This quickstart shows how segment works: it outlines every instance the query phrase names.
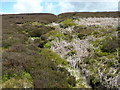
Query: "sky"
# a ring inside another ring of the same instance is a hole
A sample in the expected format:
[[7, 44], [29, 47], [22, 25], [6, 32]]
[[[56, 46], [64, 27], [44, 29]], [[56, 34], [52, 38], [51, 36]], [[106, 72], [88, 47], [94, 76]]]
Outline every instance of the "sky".
[[99, 0], [101, 1], [95, 0], [1, 0], [0, 3], [0, 14], [10, 14], [27, 13], [52, 13], [57, 15], [61, 13], [68, 12], [93, 12], [110, 11], [118, 11], [118, 4], [119, 0]]

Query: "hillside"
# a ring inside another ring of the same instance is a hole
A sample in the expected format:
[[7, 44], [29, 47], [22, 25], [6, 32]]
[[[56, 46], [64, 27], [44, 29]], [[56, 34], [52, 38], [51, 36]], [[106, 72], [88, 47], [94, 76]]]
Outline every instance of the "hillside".
[[63, 13], [58, 15], [48, 13], [16, 14], [8, 14], [2, 15], [2, 60], [3, 58], [2, 65], [2, 87], [5, 88], [86, 88], [99, 89], [101, 90], [110, 88], [117, 89], [119, 87], [119, 77], [120, 73], [119, 68], [120, 61], [119, 56], [119, 36], [118, 38], [119, 28], [118, 19], [119, 15], [118, 12], [71, 12], [67, 13]]

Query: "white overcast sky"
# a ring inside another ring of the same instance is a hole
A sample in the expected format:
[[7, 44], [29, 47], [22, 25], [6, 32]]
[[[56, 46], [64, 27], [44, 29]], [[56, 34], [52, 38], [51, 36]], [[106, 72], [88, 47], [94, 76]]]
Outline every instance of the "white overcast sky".
[[2, 4], [1, 2], [2, 6], [0, 10], [2, 14], [3, 13], [45, 13], [43, 12], [47, 13], [51, 13], [58, 14], [65, 12], [76, 12], [74, 11], [80, 12], [84, 12], [89, 11], [89, 12], [106, 11], [118, 11], [118, 4], [119, 0], [1, 0]]

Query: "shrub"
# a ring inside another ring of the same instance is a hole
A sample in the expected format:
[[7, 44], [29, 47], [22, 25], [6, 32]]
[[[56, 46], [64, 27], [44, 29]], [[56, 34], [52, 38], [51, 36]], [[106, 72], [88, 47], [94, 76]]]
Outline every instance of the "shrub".
[[71, 56], [77, 53], [75, 52], [77, 51], [71, 51], [66, 54], [70, 56]]
[[73, 38], [72, 34], [68, 31], [64, 33], [64, 36], [65, 40], [66, 40], [71, 42]]
[[111, 52], [109, 53], [114, 52], [115, 52], [118, 47], [118, 41], [116, 37], [107, 37], [107, 39], [106, 37], [104, 41], [103, 39], [101, 50], [104, 52]]
[[15, 44], [11, 46], [8, 51], [11, 52], [24, 52], [26, 49], [25, 44]]
[[86, 38], [84, 37], [88, 35], [83, 34], [78, 34], [78, 38], [82, 39]]
[[3, 37], [2, 47], [7, 48], [13, 45], [14, 44], [21, 44], [22, 42], [22, 44], [26, 43], [26, 42], [28, 38], [25, 36], [21, 34], [15, 34], [17, 35], [9, 36], [6, 38]]
[[44, 26], [46, 27], [42, 26], [40, 27], [35, 29], [29, 32], [30, 36], [35, 37], [39, 37], [44, 34], [54, 29], [50, 27], [48, 27]]
[[[27, 72], [31, 75], [33, 79], [34, 85], [35, 88], [39, 87], [44, 88], [52, 87], [65, 88], [69, 87], [70, 85], [70, 81], [68, 79], [70, 79], [69, 75], [70, 75], [67, 70], [58, 69], [60, 68], [56, 66], [59, 64], [66, 65], [67, 65], [67, 62], [59, 57], [57, 54], [48, 49], [41, 49], [40, 55], [38, 52], [39, 50], [34, 49], [36, 48], [32, 48], [35, 46], [25, 46], [25, 51], [24, 49], [21, 53], [20, 51], [22, 50], [16, 50], [16, 52], [12, 52], [12, 50], [8, 52], [4, 52], [3, 57], [4, 61], [3, 62], [3, 76], [7, 74], [10, 77], [16, 77], [12, 74], [15, 73], [18, 75], [21, 75], [21, 72], [25, 70]], [[9, 77], [7, 81], [12, 80]], [[72, 87], [73, 85], [73, 84], [71, 84]], [[69, 83], [67, 82], [69, 81]], [[72, 80], [71, 82], [72, 83]]]
[[100, 46], [102, 42], [100, 39], [96, 39], [96, 40], [92, 42], [93, 46], [96, 47]]
[[76, 78], [72, 76], [68, 79], [68, 82], [71, 86], [75, 86], [76, 82], [75, 79]]
[[28, 25], [24, 25], [20, 30], [21, 31], [25, 34], [29, 34], [31, 37], [39, 37], [44, 34], [50, 31], [56, 29], [54, 28], [49, 26], [45, 26], [41, 25], [37, 26]]
[[[37, 38], [35, 37], [39, 37], [44, 34], [44, 35], [51, 31], [54, 31], [54, 28], [49, 26], [42, 25], [38, 25], [38, 23], [33, 23], [23, 24], [20, 26], [15, 25], [16, 21], [18, 22], [18, 21], [22, 23], [29, 21], [32, 22], [35, 20], [36, 22], [36, 20], [41, 23], [50, 23], [56, 20], [57, 18], [56, 16], [54, 17], [50, 15], [44, 16], [39, 14], [37, 18], [31, 17], [35, 15], [27, 15], [29, 16], [21, 20], [18, 15], [17, 15], [15, 19], [14, 18], [8, 19], [4, 18], [3, 23], [3, 47], [6, 47], [7, 49], [3, 51], [2, 56], [3, 61], [2, 62], [2, 74], [4, 83], [3, 83], [5, 88], [15, 88], [13, 87], [20, 88], [25, 88], [25, 86], [21, 83], [25, 83], [29, 84], [29, 87], [27, 85], [26, 88], [63, 88], [73, 87], [74, 83], [71, 82], [67, 79], [71, 79], [70, 74], [65, 68], [65, 70], [61, 70], [62, 67], [58, 67], [59, 64], [66, 65], [68, 64], [65, 60], [61, 59], [60, 56], [50, 50], [38, 48], [37, 45], [44, 48], [44, 46], [47, 42], [46, 37], [44, 38]], [[34, 39], [33, 42], [33, 43], [28, 43], [28, 38], [32, 39], [30, 38]], [[72, 78], [73, 82], [75, 81], [74, 77], [73, 79]], [[42, 18], [38, 20], [39, 17], [41, 17]], [[25, 74], [21, 73], [25, 71]], [[31, 80], [31, 77], [33, 81], [28, 81]], [[22, 17], [23, 18], [25, 15], [22, 16]], [[60, 35], [57, 36], [60, 37]], [[41, 49], [41, 54], [40, 52]]]
[[2, 47], [7, 48], [11, 46], [12, 44], [16, 42], [17, 41], [11, 40], [3, 40], [3, 42]]
[[43, 41], [47, 41], [48, 37], [48, 35], [47, 34], [43, 34], [42, 36], [41, 34], [41, 38]]
[[38, 47], [40, 48], [44, 48], [44, 45], [48, 42], [42, 41], [40, 41]]
[[95, 30], [91, 28], [93, 27], [80, 26], [75, 26], [74, 29], [73, 33], [74, 31], [74, 33], [78, 33], [78, 37], [82, 39], [84, 36], [91, 35], [94, 31]]
[[65, 58], [69, 58], [67, 57], [72, 56], [76, 54], [76, 51], [73, 50], [73, 51], [68, 52], [65, 57]]
[[68, 45], [68, 46], [63, 47], [67, 49], [69, 50], [73, 50], [73, 46], [72, 45]]
[[100, 49], [96, 49], [95, 52], [95, 56], [98, 57], [106, 56], [110, 54], [111, 53], [105, 52], [104, 52]]

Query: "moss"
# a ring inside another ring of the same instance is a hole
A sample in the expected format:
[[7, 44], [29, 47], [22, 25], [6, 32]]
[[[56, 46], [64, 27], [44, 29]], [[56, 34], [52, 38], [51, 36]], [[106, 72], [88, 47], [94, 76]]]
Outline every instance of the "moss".
[[113, 28], [104, 29], [105, 28], [99, 30], [99, 31], [102, 35], [106, 35], [114, 32], [118, 30]]
[[59, 40], [59, 41], [66, 38], [66, 36], [62, 33], [59, 31], [55, 31], [53, 30], [44, 35], [44, 37], [50, 38], [49, 39], [49, 41], [51, 41], [55, 39], [56, 38], [60, 39]]
[[[95, 84], [100, 81], [99, 80], [98, 78], [94, 78], [92, 81], [93, 84]], [[94, 76], [94, 75], [93, 74], [93, 76]]]
[[2, 84], [2, 88], [33, 88], [33, 83], [28, 81], [28, 80], [24, 78], [25, 79], [18, 79], [12, 78], [7, 81], [3, 83]]
[[113, 58], [117, 59], [117, 56], [112, 54], [110, 54], [106, 56], [108, 59], [113, 59]]
[[100, 37], [100, 32], [96, 31], [95, 31], [91, 34], [93, 35], [97, 38], [98, 37]]
[[59, 32], [57, 32], [57, 33], [52, 36], [55, 37], [56, 37], [60, 39], [61, 38], [65, 38], [65, 35]]
[[110, 54], [111, 53], [103, 52], [99, 49], [96, 49], [95, 51], [95, 55], [99, 57], [106, 56]]
[[67, 19], [62, 22], [60, 24], [62, 28], [66, 28], [71, 26], [75, 26], [76, 25], [73, 20], [74, 19]]
[[110, 67], [115, 67], [115, 64], [113, 60], [109, 60], [108, 62], [107, 60], [107, 65], [105, 65], [109, 68]]
[[45, 56], [45, 57], [50, 59], [51, 60], [55, 61], [55, 62], [58, 66], [59, 64], [64, 65], [68, 65], [68, 62], [65, 60], [60, 58], [60, 56], [56, 54], [57, 53], [50, 51], [52, 50], [46, 49], [42, 49], [40, 53], [41, 54]]
[[47, 33], [41, 36], [42, 41], [43, 40], [46, 40], [51, 41], [57, 38], [58, 39], [60, 40], [58, 41], [64, 40], [62, 39], [69, 41], [71, 41], [73, 38], [70, 32], [67, 32], [63, 33], [59, 31], [61, 30], [54, 30], [50, 31]]
[[30, 74], [26, 72], [22, 71], [24, 72], [21, 72], [21, 75], [19, 75], [15, 73], [11, 76], [7, 74], [3, 75], [2, 80], [3, 80], [2, 83], [2, 87], [5, 88], [26, 88], [24, 87], [29, 88], [33, 88], [33, 80]]
[[51, 48], [52, 44], [51, 42], [47, 42], [44, 46], [44, 48]]
[[94, 63], [94, 64], [98, 61], [94, 59], [90, 59], [89, 61], [91, 65], [92, 64]]
[[49, 37], [54, 35], [60, 31], [54, 30], [50, 30], [52, 31], [49, 31], [46, 35]]
[[36, 22], [32, 22], [31, 24], [35, 26], [41, 26], [43, 24]]
[[104, 72], [103, 73], [103, 74], [107, 74], [109, 71], [109, 69], [107, 67]]

